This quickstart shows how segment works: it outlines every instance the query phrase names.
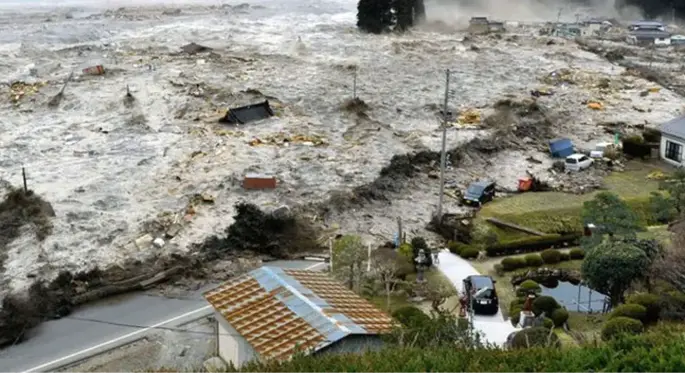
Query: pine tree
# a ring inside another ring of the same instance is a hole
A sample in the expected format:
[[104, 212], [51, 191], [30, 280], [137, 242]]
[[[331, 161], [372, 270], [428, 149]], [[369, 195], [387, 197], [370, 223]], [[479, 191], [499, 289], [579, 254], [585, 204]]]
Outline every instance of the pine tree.
[[359, 0], [358, 4], [357, 27], [364, 32], [379, 34], [388, 31], [393, 25], [392, 0]]

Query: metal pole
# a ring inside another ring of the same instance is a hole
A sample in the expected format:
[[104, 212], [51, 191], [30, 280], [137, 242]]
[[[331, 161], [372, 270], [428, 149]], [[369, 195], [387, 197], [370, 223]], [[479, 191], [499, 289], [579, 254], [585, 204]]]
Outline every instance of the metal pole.
[[592, 313], [592, 306], [591, 301], [592, 289], [589, 289], [589, 293], [588, 304], [589, 313]]
[[367, 268], [367, 272], [370, 272], [371, 270], [371, 244], [368, 244], [368, 253]]
[[579, 284], [578, 287], [577, 305], [577, 312], [580, 312], [581, 293], [581, 284]]
[[329, 267], [331, 274], [333, 271], [333, 242], [332, 238], [329, 238]]
[[353, 99], [357, 100], [357, 72], [356, 67], [354, 71], [353, 84]]
[[28, 193], [27, 183], [25, 169], [26, 168], [22, 167], [22, 174], [23, 182], [24, 192], [27, 193]]
[[447, 123], [448, 107], [449, 87], [450, 73], [449, 68], [446, 72], [446, 83], [444, 101], [443, 115], [442, 136], [441, 161], [440, 166], [440, 187], [439, 200], [437, 214], [437, 219], [442, 219], [442, 210], [444, 198], [444, 177], [446, 161], [446, 137]]

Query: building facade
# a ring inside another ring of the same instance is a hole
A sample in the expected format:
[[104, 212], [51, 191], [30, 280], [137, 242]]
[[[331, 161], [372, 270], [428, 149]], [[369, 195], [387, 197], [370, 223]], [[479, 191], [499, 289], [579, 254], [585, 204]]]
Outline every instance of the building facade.
[[660, 126], [660, 130], [662, 134], [660, 146], [660, 158], [670, 164], [678, 167], [683, 166], [683, 150], [685, 146], [685, 117], [679, 117], [665, 123]]

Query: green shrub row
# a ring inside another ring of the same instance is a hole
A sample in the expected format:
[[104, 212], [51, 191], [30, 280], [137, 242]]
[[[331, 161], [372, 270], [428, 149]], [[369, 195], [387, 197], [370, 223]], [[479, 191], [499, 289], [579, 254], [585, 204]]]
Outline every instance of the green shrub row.
[[510, 241], [506, 241], [486, 248], [486, 252], [488, 256], [493, 257], [510, 255], [520, 253], [542, 251], [551, 248], [552, 246], [573, 245], [577, 244], [581, 234], [569, 234], [567, 235], [551, 234], [550, 235], [529, 237]]
[[526, 255], [522, 257], [509, 257], [502, 259], [499, 264], [502, 271], [506, 272], [529, 267], [539, 267], [545, 264], [556, 264], [562, 261], [573, 259], [582, 259], [584, 256], [584, 250], [579, 248], [570, 250], [572, 251], [568, 254], [564, 253], [554, 249], [548, 249], [539, 254], [534, 253]]
[[[314, 356], [297, 355], [293, 359], [286, 361], [267, 360], [262, 362], [256, 361], [243, 367], [241, 371], [268, 372], [435, 372], [441, 371], [520, 372], [586, 372], [590, 371], [617, 372], [672, 372], [685, 371], [685, 361], [682, 356], [685, 346], [685, 336], [674, 332], [669, 335], [654, 335], [650, 333], [638, 336], [626, 336], [598, 345], [590, 344], [575, 348], [564, 349], [550, 347], [544, 348], [502, 350], [498, 349], [458, 349], [453, 345], [425, 348], [417, 348], [389, 346], [379, 351], [356, 354], [326, 354]], [[537, 333], [543, 335], [542, 330], [528, 333]], [[544, 336], [548, 335], [546, 330]]]

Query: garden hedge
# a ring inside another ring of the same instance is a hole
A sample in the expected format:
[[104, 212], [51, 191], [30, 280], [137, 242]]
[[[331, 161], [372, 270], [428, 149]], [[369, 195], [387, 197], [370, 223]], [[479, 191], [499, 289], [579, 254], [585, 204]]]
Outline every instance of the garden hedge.
[[539, 296], [533, 301], [532, 305], [533, 313], [536, 315], [540, 315], [544, 311], [546, 315], [550, 316], [555, 309], [561, 308], [555, 298], [548, 296]]
[[639, 293], [628, 296], [626, 302], [629, 304], [637, 304], [643, 306], [646, 310], [646, 314], [643, 322], [647, 324], [655, 323], [659, 320], [662, 308], [662, 303], [661, 299], [658, 295], [654, 294], [644, 293]]
[[486, 252], [488, 256], [493, 257], [510, 255], [520, 253], [533, 252], [545, 250], [553, 246], [572, 245], [576, 245], [578, 242], [581, 236], [580, 234], [570, 234], [566, 235], [550, 234], [549, 235], [541, 236], [528, 237], [521, 239], [506, 241], [500, 243], [486, 248]]
[[423, 325], [428, 322], [430, 322], [430, 317], [422, 311], [416, 307], [412, 306], [406, 306], [399, 308], [392, 313], [392, 316], [403, 325], [407, 327], [413, 327]]
[[638, 320], [632, 318], [619, 316], [606, 321], [602, 327], [601, 334], [602, 339], [606, 341], [613, 339], [623, 334], [631, 334], [635, 335], [644, 332], [644, 325]]
[[[627, 336], [602, 344], [586, 344], [573, 348], [514, 349], [510, 350], [474, 349], [456, 348], [452, 345], [428, 348], [388, 346], [378, 351], [370, 351], [365, 353], [325, 354], [314, 356], [299, 354], [286, 361], [271, 360], [251, 362], [241, 368], [242, 371], [261, 372], [436, 372], [444, 371], [461, 372], [595, 372], [674, 372], [685, 371], [682, 353], [685, 349], [685, 336], [679, 333], [671, 332], [665, 335], [648, 333], [638, 336]], [[236, 371], [236, 367], [228, 370]]]
[[565, 252], [560, 252], [560, 261], [562, 262], [571, 260], [571, 257], [569, 253]]
[[545, 264], [556, 264], [560, 262], [561, 260], [561, 253], [559, 250], [553, 249], [546, 249], [540, 253], [540, 255], [542, 259]]
[[461, 257], [465, 259], [474, 259], [478, 257], [480, 251], [477, 248], [473, 247], [467, 247], [463, 249], [462, 249], [459, 255]]
[[568, 320], [569, 316], [569, 312], [564, 308], [559, 307], [561, 308], [554, 309], [551, 314], [550, 317], [554, 323], [555, 327], [560, 327], [564, 325]]
[[511, 347], [515, 349], [523, 349], [537, 347], [559, 347], [560, 343], [558, 336], [547, 327], [530, 327], [517, 332], [512, 341]]
[[618, 317], [626, 317], [631, 318], [643, 322], [646, 320], [647, 312], [647, 308], [639, 304], [622, 304], [617, 307], [610, 313], [609, 318], [612, 319]]
[[511, 271], [519, 269], [524, 268], [526, 267], [526, 263], [524, 259], [520, 258], [508, 257], [509, 258], [505, 258], [499, 263], [502, 265], [502, 269], [505, 271]]
[[572, 248], [569, 253], [570, 259], [575, 260], [583, 259], [585, 257], [585, 253], [584, 249], [580, 248]]
[[516, 295], [519, 297], [525, 297], [529, 295], [535, 295], [541, 292], [541, 286], [536, 282], [532, 280], [528, 279], [521, 283], [516, 290]]
[[527, 267], [538, 267], [542, 266], [543, 262], [543, 261], [542, 257], [538, 254], [526, 254], [524, 258]]

